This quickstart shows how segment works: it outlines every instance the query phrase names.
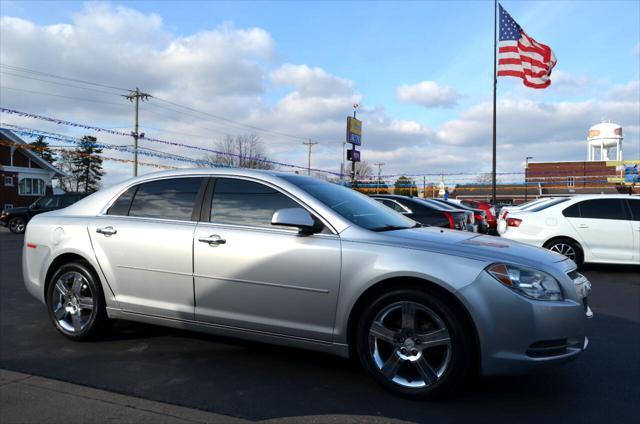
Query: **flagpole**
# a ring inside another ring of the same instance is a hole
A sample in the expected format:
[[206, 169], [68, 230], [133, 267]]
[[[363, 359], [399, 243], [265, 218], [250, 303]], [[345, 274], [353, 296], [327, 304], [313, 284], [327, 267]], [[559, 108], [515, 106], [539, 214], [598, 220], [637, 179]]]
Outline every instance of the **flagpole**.
[[493, 77], [493, 125], [492, 148], [492, 202], [495, 206], [496, 200], [496, 103], [497, 81], [497, 41], [496, 37], [497, 31], [497, 9], [498, 1], [494, 0], [494, 53], [493, 60], [494, 58]]

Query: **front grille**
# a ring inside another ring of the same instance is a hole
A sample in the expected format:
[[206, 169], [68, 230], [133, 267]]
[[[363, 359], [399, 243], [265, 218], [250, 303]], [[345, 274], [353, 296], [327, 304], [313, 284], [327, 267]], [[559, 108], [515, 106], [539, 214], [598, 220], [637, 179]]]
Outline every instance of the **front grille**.
[[574, 270], [570, 272], [569, 271], [568, 275], [571, 279], [572, 280], [578, 279], [576, 278], [583, 276], [576, 270]]

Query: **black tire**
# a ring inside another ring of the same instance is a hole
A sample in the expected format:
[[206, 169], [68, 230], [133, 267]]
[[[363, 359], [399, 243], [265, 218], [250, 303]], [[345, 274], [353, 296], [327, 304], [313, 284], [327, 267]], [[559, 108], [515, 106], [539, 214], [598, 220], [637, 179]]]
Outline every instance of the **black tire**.
[[17, 234], [21, 234], [25, 232], [26, 226], [26, 222], [25, 218], [21, 217], [14, 217], [8, 221], [8, 227], [11, 232]]
[[[575, 241], [569, 238], [556, 238], [546, 243], [544, 247], [555, 252], [560, 253], [574, 261], [579, 268], [582, 264], [583, 266], [584, 257], [582, 249], [580, 245]], [[571, 249], [574, 253], [574, 255], [562, 253], [567, 252], [566, 248]]]
[[[61, 265], [54, 273], [48, 283], [46, 295], [46, 302], [49, 315], [55, 328], [67, 338], [78, 341], [88, 340], [99, 336], [110, 324], [106, 311], [104, 297], [99, 280], [89, 265], [82, 261], [75, 261]], [[60, 289], [60, 283], [67, 288], [69, 296], [65, 298]], [[75, 291], [77, 277], [79, 289]], [[87, 308], [91, 302], [91, 309]], [[79, 316], [79, 322], [75, 319]], [[76, 326], [77, 321], [80, 325]]]
[[[433, 398], [449, 393], [461, 384], [472, 368], [474, 357], [472, 334], [458, 309], [444, 298], [426, 291], [415, 289], [398, 289], [381, 295], [372, 301], [361, 314], [357, 327], [356, 342], [356, 353], [365, 370], [381, 385], [394, 393], [408, 398], [421, 399]], [[403, 324], [405, 309], [416, 309], [413, 333], [408, 331], [412, 326]], [[393, 343], [376, 337], [370, 333], [375, 321], [376, 330], [386, 338], [391, 338]], [[392, 378], [387, 375], [393, 372], [395, 362], [401, 362]], [[390, 335], [379, 329], [381, 323], [386, 330], [393, 329]], [[436, 345], [444, 342], [448, 336], [448, 344]], [[437, 332], [442, 334], [436, 337]], [[432, 313], [437, 319], [432, 318]]]

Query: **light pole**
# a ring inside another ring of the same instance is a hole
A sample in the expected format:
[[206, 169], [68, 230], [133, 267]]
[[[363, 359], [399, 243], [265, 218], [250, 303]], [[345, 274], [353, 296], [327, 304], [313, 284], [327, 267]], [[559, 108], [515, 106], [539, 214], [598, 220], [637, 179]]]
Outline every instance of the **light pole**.
[[533, 157], [531, 157], [527, 156], [525, 159], [525, 176], [524, 174], [525, 180], [525, 193], [524, 200], [525, 204], [527, 202], [528, 194], [528, 163], [530, 159], [533, 159]]

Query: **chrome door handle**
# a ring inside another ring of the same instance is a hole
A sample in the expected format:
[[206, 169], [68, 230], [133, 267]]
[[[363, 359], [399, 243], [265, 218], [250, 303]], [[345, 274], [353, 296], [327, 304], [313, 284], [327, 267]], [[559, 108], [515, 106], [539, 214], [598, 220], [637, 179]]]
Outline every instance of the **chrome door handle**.
[[110, 236], [116, 234], [117, 232], [117, 230], [110, 226], [106, 226], [108, 227], [100, 227], [96, 229], [96, 232], [100, 234], [102, 234], [106, 236]]
[[225, 244], [226, 240], [221, 238], [219, 235], [211, 235], [208, 237], [199, 237], [198, 240], [200, 242], [206, 243], [210, 245], [218, 245]]

